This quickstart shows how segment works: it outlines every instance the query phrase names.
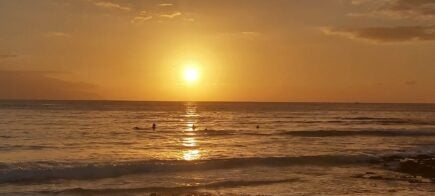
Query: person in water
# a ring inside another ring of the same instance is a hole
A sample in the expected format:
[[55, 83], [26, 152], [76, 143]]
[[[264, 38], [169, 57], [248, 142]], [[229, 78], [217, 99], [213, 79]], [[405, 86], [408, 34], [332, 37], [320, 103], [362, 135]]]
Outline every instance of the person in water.
[[156, 124], [154, 122], [152, 125], [152, 129], [155, 130], [156, 128]]

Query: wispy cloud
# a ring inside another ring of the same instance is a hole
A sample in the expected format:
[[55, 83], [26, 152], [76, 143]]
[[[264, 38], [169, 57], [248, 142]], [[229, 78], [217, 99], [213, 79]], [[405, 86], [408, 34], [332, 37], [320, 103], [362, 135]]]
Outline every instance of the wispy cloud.
[[257, 40], [264, 39], [265, 37], [263, 33], [254, 31], [242, 31], [240, 32], [224, 32], [217, 34], [219, 37], [235, 39], [246, 40]]
[[249, 36], [260, 36], [263, 34], [259, 32], [249, 31], [244, 31], [246, 32], [241, 32], [242, 35]]
[[71, 34], [63, 32], [48, 32], [44, 34], [45, 37], [50, 38], [58, 37], [59, 38], [67, 38], [71, 37]]
[[15, 54], [0, 54], [0, 60], [2, 59], [13, 58], [18, 56]]
[[135, 24], [144, 22], [145, 21], [151, 20], [153, 17], [154, 16], [137, 16], [133, 18], [131, 22]]
[[351, 4], [356, 5], [360, 5], [370, 2], [374, 1], [372, 0], [351, 0], [351, 2], [350, 0]]
[[171, 3], [162, 3], [158, 5], [161, 7], [171, 7], [174, 5]]
[[119, 4], [107, 1], [99, 0], [92, 0], [91, 2], [96, 6], [101, 8], [108, 9], [118, 10], [125, 11], [130, 11], [131, 9], [130, 7], [121, 5]]
[[50, 76], [48, 72], [24, 71], [4, 71], [0, 70], [0, 98], [3, 99], [102, 99], [97, 93], [101, 89], [97, 86], [92, 84], [75, 81], [67, 81]]
[[182, 13], [180, 12], [173, 12], [175, 13], [167, 14], [161, 14], [160, 17], [167, 18], [171, 19], [182, 15]]
[[153, 17], [152, 15], [148, 15], [148, 12], [146, 11], [141, 11], [140, 13], [131, 20], [131, 23], [135, 24], [139, 24], [144, 22], [145, 21], [151, 20]]
[[193, 18], [188, 17], [183, 19], [185, 20], [183, 21], [191, 22], [195, 22], [195, 19]]
[[389, 1], [383, 8], [383, 9], [391, 11], [398, 12], [404, 14], [413, 14], [425, 16], [435, 16], [435, 1], [433, 0], [397, 0], [393, 1]]
[[409, 81], [404, 81], [404, 85], [411, 86], [413, 86], [417, 84], [417, 81], [415, 80], [407, 80]]
[[408, 18], [421, 19], [435, 19], [435, 0], [351, 0], [352, 4], [356, 6], [360, 6], [365, 5], [365, 6], [370, 5], [371, 8], [372, 9], [366, 12], [352, 13], [348, 15], [352, 16], [363, 17], [367, 16], [372, 17], [378, 17], [382, 16], [387, 17], [394, 19], [404, 19]]
[[372, 41], [378, 43], [406, 42], [407, 41], [435, 41], [435, 26], [396, 26], [392, 27], [373, 27], [351, 28], [342, 27], [324, 28], [323, 32], [327, 34], [338, 35], [354, 39], [360, 39]]

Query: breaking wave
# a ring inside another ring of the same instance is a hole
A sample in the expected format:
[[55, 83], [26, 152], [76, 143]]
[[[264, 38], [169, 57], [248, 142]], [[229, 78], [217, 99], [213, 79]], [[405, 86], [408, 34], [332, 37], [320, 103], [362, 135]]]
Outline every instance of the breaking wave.
[[379, 159], [373, 156], [361, 155], [322, 155], [318, 156], [283, 157], [247, 158], [242, 158], [220, 159], [191, 161], [175, 160], [151, 160], [107, 163], [89, 163], [85, 164], [81, 163], [42, 162], [33, 162], [9, 164], [4, 163], [0, 164], [0, 183], [40, 182], [60, 179], [73, 180], [80, 180], [95, 179], [117, 177], [125, 175], [158, 172], [168, 172], [201, 171], [220, 169], [242, 168], [259, 166], [266, 167], [279, 167], [303, 165], [335, 165], [358, 164], [375, 162]]
[[[63, 193], [70, 194], [80, 194], [78, 195], [87, 194], [128, 194], [152, 192], [156, 192], [177, 193], [177, 195], [182, 192], [193, 192], [199, 189], [227, 188], [231, 188], [243, 186], [256, 186], [295, 182], [300, 180], [295, 178], [293, 179], [265, 180], [253, 180], [245, 181], [247, 180], [233, 181], [223, 181], [206, 184], [195, 185], [191, 186], [165, 187], [150, 187], [128, 188], [90, 189], [80, 188], [67, 189], [59, 191], [42, 191], [38, 193], [48, 194], [52, 193], [59, 194]], [[204, 195], [209, 195], [208, 193]]]

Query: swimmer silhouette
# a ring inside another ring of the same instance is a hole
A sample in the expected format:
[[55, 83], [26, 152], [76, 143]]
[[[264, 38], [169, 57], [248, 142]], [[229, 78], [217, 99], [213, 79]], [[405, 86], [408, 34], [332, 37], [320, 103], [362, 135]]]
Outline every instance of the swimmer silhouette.
[[258, 129], [261, 127], [258, 125], [255, 127]]
[[156, 129], [156, 125], [157, 124], [153, 123], [152, 128], [154, 131]]
[[195, 124], [192, 125], [192, 130], [195, 130], [196, 128]]

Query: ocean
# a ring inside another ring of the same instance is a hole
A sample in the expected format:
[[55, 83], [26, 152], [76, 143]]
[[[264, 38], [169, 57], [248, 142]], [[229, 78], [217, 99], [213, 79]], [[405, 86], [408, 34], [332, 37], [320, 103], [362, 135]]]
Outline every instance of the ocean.
[[435, 104], [376, 104], [354, 103], [241, 103], [219, 102], [139, 102], [117, 101], [0, 101], [0, 195], [145, 195], [149, 194], [164, 195], [172, 194], [209, 195], [241, 195], [425, 195], [435, 194]]

